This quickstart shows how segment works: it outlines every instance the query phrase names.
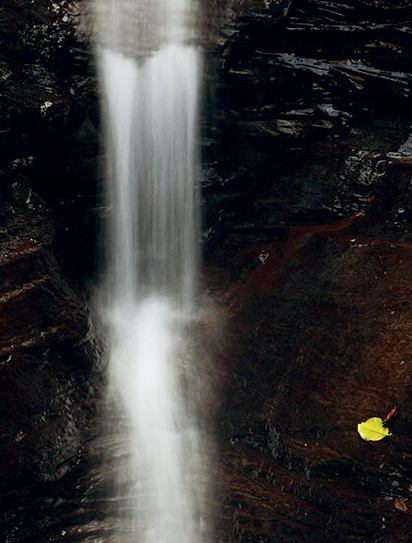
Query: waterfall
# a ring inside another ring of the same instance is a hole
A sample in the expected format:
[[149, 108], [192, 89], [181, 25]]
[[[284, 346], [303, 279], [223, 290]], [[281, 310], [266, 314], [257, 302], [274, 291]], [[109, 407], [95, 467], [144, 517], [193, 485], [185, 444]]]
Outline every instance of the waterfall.
[[127, 434], [127, 453], [119, 468], [119, 492], [128, 494], [122, 509], [124, 525], [116, 536], [115, 542], [152, 543], [202, 543], [207, 533], [204, 512], [208, 476], [207, 469], [206, 440], [201, 429], [198, 378], [201, 373], [202, 355], [195, 347], [194, 328], [200, 313], [196, 303], [199, 229], [198, 223], [197, 160], [199, 83], [201, 68], [201, 55], [198, 47], [189, 44], [194, 36], [195, 4], [189, 0], [95, 0], [93, 8], [103, 110], [107, 164], [108, 251], [104, 303], [108, 334], [108, 394], [117, 418]]
[[196, 279], [198, 227], [197, 223], [196, 166], [196, 113], [198, 98], [199, 53], [194, 47], [171, 44], [167, 46], [143, 61], [141, 66], [134, 60], [108, 50], [102, 52], [102, 74], [107, 103], [107, 136], [110, 152], [109, 174], [111, 181], [109, 201], [113, 204], [112, 235], [111, 290], [116, 301], [126, 302], [160, 294], [189, 309], [193, 304]]

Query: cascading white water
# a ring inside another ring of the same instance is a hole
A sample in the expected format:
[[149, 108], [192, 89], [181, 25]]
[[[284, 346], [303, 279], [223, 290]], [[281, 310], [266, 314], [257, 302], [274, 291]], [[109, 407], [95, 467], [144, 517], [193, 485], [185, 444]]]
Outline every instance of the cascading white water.
[[109, 252], [105, 299], [109, 336], [109, 358], [108, 379], [110, 396], [127, 430], [129, 444], [126, 465], [121, 466], [128, 482], [127, 529], [114, 540], [138, 543], [200, 543], [205, 540], [203, 505], [207, 483], [205, 447], [199, 427], [198, 414], [200, 407], [194, 400], [199, 391], [196, 382], [199, 365], [199, 353], [194, 353], [191, 329], [196, 315], [198, 217], [196, 180], [197, 160], [197, 115], [201, 58], [198, 47], [187, 45], [194, 14], [193, 3], [189, 0], [95, 0], [94, 11], [101, 84], [105, 105], [103, 109], [108, 160]]
[[134, 60], [108, 50], [102, 52], [102, 72], [107, 101], [107, 120], [109, 147], [111, 151], [110, 176], [115, 182], [110, 187], [110, 201], [114, 204], [112, 226], [113, 261], [111, 271], [113, 296], [117, 300], [139, 300], [153, 294], [173, 297], [175, 303], [186, 305], [188, 310], [193, 303], [196, 279], [198, 226], [196, 209], [197, 203], [195, 178], [197, 129], [196, 116], [198, 98], [199, 54], [196, 48], [180, 45], [168, 45], [139, 64]]

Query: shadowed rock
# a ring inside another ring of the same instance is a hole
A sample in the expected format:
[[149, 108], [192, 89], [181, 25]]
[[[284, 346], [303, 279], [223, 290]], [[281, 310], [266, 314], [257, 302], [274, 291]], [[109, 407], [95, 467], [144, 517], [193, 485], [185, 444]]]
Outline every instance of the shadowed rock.
[[[412, 247], [410, 235], [371, 223], [360, 217], [332, 225], [294, 229], [284, 243], [250, 245], [244, 252], [222, 253], [223, 261], [244, 272], [226, 293], [230, 325], [229, 351], [232, 355], [232, 378], [228, 377], [228, 393], [222, 416], [222, 482], [219, 486], [226, 503], [225, 540], [231, 530], [230, 540], [255, 541], [381, 541], [382, 534], [389, 540], [409, 542], [412, 526], [412, 497], [410, 493], [412, 401], [410, 393], [411, 324], [410, 289], [412, 282]], [[357, 432], [357, 424], [373, 416], [384, 417], [393, 405], [400, 405], [402, 414], [393, 424], [393, 436], [380, 443], [363, 442]]]
[[0, 428], [2, 457], [1, 470], [1, 505], [4, 513], [2, 530], [5, 540], [25, 539], [27, 527], [23, 523], [12, 522], [18, 510], [60, 483], [76, 463], [87, 433], [88, 421], [93, 410], [92, 365], [82, 344], [88, 332], [88, 317], [82, 297], [69, 286], [51, 249], [54, 232], [43, 203], [27, 184], [20, 180], [13, 183], [12, 195], [2, 194], [2, 222], [0, 232], [1, 249], [0, 254], [0, 401], [2, 414]]
[[[206, 233], [211, 261], [205, 276], [228, 314], [228, 333], [224, 351], [216, 362], [220, 393], [218, 465], [215, 472], [221, 506], [216, 540], [257, 543], [408, 542], [412, 533], [410, 479], [411, 423], [410, 374], [411, 196], [411, 5], [407, 1], [307, 0], [246, 2], [209, 0], [203, 8], [207, 17], [202, 38], [206, 53], [203, 167]], [[2, 504], [6, 513], [2, 533], [11, 543], [106, 541], [121, 522], [107, 499], [112, 470], [103, 473], [98, 466], [107, 449], [121, 455], [122, 441], [110, 442], [100, 429], [98, 438], [84, 445], [83, 429], [89, 437], [88, 409], [95, 408], [88, 361], [78, 343], [88, 329], [82, 301], [64, 279], [51, 247], [54, 231], [35, 192], [39, 192], [53, 211], [60, 236], [53, 242], [68, 271], [78, 278], [90, 272], [99, 177], [95, 175], [98, 151], [96, 90], [87, 45], [75, 36], [67, 3], [7, 0], [0, 11], [1, 144], [4, 197], [0, 203], [1, 279], [0, 387], [2, 391], [3, 476]], [[374, 444], [361, 441], [355, 426], [370, 416], [384, 416], [395, 403], [402, 407], [391, 437]], [[337, 222], [360, 211], [364, 217]]]
[[387, 167], [386, 154], [395, 152], [409, 138], [411, 118], [411, 56], [412, 11], [408, 3], [400, 2], [328, 2], [303, 0], [288, 2], [235, 3], [238, 15], [235, 25], [228, 9], [221, 33], [226, 37], [224, 48], [210, 49], [211, 67], [215, 61], [221, 70], [216, 79], [213, 122], [208, 125], [205, 158], [209, 165], [205, 171], [207, 199], [211, 195], [212, 206], [208, 217], [212, 231], [241, 243], [256, 239], [281, 239], [293, 225], [334, 221], [356, 211], [376, 214], [374, 200], [379, 196]]

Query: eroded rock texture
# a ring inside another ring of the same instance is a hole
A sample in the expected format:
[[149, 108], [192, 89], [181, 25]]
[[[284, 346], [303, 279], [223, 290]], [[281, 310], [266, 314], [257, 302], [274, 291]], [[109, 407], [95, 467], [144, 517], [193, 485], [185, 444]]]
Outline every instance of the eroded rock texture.
[[67, 268], [79, 274], [89, 273], [93, 262], [94, 231], [96, 227], [96, 196], [100, 189], [97, 170], [99, 147], [98, 122], [98, 104], [92, 60], [88, 46], [82, 39], [80, 22], [81, 2], [43, 0], [35, 3], [21, 0], [4, 0], [0, 11], [0, 142], [2, 149], [0, 170], [15, 183], [21, 177], [26, 178], [33, 189], [39, 193], [53, 213], [58, 237], [57, 247], [60, 256], [68, 261]]
[[[219, 536], [222, 541], [407, 542], [412, 537], [410, 477], [411, 467], [410, 320], [411, 226], [411, 44], [412, 14], [410, 4], [401, 2], [293, 1], [247, 4], [225, 44], [215, 106], [216, 118], [211, 135], [210, 170], [206, 170], [215, 220], [214, 231], [222, 237], [210, 260], [216, 264], [209, 271], [211, 287], [228, 311], [225, 387], [226, 393], [221, 412], [221, 448], [220, 493], [223, 505]], [[361, 441], [356, 424], [372, 416], [383, 416], [397, 403], [403, 407], [390, 439], [375, 445]]]
[[[50, 508], [57, 498], [52, 498], [78, 462], [93, 410], [92, 361], [85, 349], [89, 325], [84, 295], [68, 277], [78, 277], [78, 269], [83, 269], [83, 240], [79, 237], [77, 251], [67, 245], [67, 230], [73, 231], [87, 222], [80, 206], [72, 205], [78, 215], [65, 220], [67, 206], [77, 198], [87, 156], [96, 137], [82, 136], [82, 152], [76, 154], [81, 145], [75, 137], [87, 128], [88, 104], [93, 102], [93, 95], [87, 102], [81, 92], [87, 66], [76, 60], [74, 28], [68, 24], [73, 5], [66, 2], [27, 2], [5, 0], [0, 7], [0, 232], [0, 434], [1, 441], [0, 496], [1, 511], [0, 539], [7, 542], [29, 540], [39, 541], [48, 523], [40, 509], [47, 502]], [[72, 261], [71, 267], [63, 265], [64, 259]], [[27, 512], [35, 510], [36, 520]], [[88, 78], [89, 88], [94, 83]]]
[[1, 330], [0, 334], [1, 444], [2, 453], [1, 474], [1, 508], [5, 515], [2, 520], [4, 541], [19, 540], [32, 532], [32, 525], [25, 526], [24, 518], [15, 519], [20, 511], [59, 485], [77, 462], [92, 412], [93, 390], [91, 380], [91, 362], [85, 352], [85, 341], [88, 330], [88, 319], [83, 299], [69, 286], [51, 249], [54, 232], [41, 201], [29, 187], [18, 185], [14, 194], [5, 202], [3, 197], [1, 230], [0, 277]]
[[210, 153], [204, 153], [211, 167], [205, 170], [206, 192], [210, 188], [214, 227], [236, 242], [283, 237], [291, 226], [330, 222], [358, 211], [375, 214], [379, 219], [410, 220], [409, 200], [403, 197], [406, 181], [400, 158], [410, 154], [411, 95], [410, 44], [412, 12], [408, 3], [396, 2], [307, 1], [269, 2], [269, 9], [258, 3], [244, 7], [243, 16], [237, 20], [238, 27], [227, 26], [231, 33], [220, 53], [223, 54], [214, 103], [214, 121], [210, 130]]
[[[261, 539], [267, 541], [409, 541], [412, 531], [412, 498], [410, 489], [412, 400], [410, 392], [411, 322], [410, 306], [411, 238], [385, 228], [378, 228], [359, 217], [328, 226], [295, 228], [286, 242], [249, 246], [242, 258], [256, 260], [256, 267], [237, 281], [226, 293], [230, 322], [228, 338], [233, 364], [227, 387], [230, 392], [223, 407], [222, 436], [222, 493], [226, 501], [226, 531], [230, 525], [231, 540], [254, 541]], [[393, 425], [393, 436], [378, 444], [362, 442], [357, 433], [357, 424], [373, 416], [384, 417], [393, 405], [401, 405], [402, 413]], [[239, 251], [230, 262], [240, 258]]]
[[[219, 508], [215, 540], [221, 542], [310, 543], [407, 543], [412, 537], [411, 347], [411, 156], [412, 9], [409, 2], [398, 0], [294, 0], [209, 2], [204, 3], [205, 84], [202, 145], [206, 251], [205, 282], [227, 316], [225, 338], [215, 369], [218, 392], [215, 413], [219, 452], [215, 475]], [[6, 0], [0, 10], [0, 48], [2, 173], [0, 282], [2, 307], [0, 342], [4, 456], [4, 539], [9, 543], [113, 541], [114, 526], [121, 528], [122, 520], [114, 517], [107, 491], [112, 482], [111, 469], [101, 470], [101, 459], [109, 449], [120, 455], [121, 446], [93, 427], [94, 439], [85, 444], [83, 428], [90, 437], [88, 415], [96, 395], [90, 387], [90, 366], [79, 343], [88, 329], [82, 300], [62, 275], [62, 269], [76, 279], [90, 275], [99, 188], [96, 84], [87, 46], [74, 31], [73, 17], [82, 3]], [[364, 443], [356, 433], [357, 424], [371, 416], [384, 416], [395, 403], [401, 406], [390, 437], [379, 443]], [[50, 216], [59, 232], [52, 249], [53, 230]]]

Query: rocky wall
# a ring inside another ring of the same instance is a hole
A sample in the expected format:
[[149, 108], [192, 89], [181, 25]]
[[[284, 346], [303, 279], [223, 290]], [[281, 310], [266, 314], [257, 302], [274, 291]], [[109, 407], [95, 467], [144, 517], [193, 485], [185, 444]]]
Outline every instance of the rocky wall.
[[[83, 445], [89, 437], [96, 395], [94, 384], [96, 379], [95, 362], [88, 351], [89, 317], [85, 296], [79, 278], [93, 261], [85, 262], [85, 240], [93, 239], [93, 196], [96, 190], [96, 164], [97, 133], [94, 123], [95, 105], [94, 82], [83, 50], [78, 44], [72, 21], [77, 12], [75, 2], [28, 2], [4, 0], [0, 8], [0, 245], [0, 370], [1, 502], [0, 539], [7, 542], [39, 537], [31, 517], [20, 512], [41, 508], [38, 503], [55, 503], [51, 497], [70, 476], [78, 462]], [[47, 525], [44, 515], [39, 514], [37, 528], [44, 529]]]
[[[205, 286], [227, 315], [223, 347], [216, 359], [217, 398], [206, 407], [215, 419], [218, 454], [215, 470], [217, 496], [216, 541], [408, 543], [412, 533], [410, 391], [411, 169], [412, 8], [401, 0], [291, 0], [228, 2], [210, 0], [203, 5], [202, 43], [206, 54], [202, 125], [202, 179], [204, 203]], [[91, 421], [98, 398], [91, 363], [81, 342], [89, 327], [80, 285], [86, 285], [96, 269], [96, 232], [101, 212], [100, 199], [98, 98], [90, 45], [78, 31], [78, 14], [85, 8], [82, 2], [4, 0], [0, 12], [0, 135], [3, 151], [1, 159], [1, 319], [0, 358], [2, 406], [4, 540], [10, 543], [109, 541], [122, 519], [114, 518], [107, 495], [112, 476], [99, 468], [105, 450], [119, 448]], [[363, 442], [356, 432], [357, 423], [371, 416], [383, 416], [396, 404], [401, 407], [390, 437], [377, 444]]]

